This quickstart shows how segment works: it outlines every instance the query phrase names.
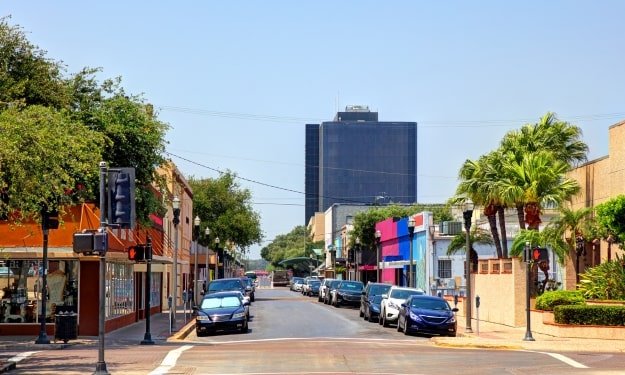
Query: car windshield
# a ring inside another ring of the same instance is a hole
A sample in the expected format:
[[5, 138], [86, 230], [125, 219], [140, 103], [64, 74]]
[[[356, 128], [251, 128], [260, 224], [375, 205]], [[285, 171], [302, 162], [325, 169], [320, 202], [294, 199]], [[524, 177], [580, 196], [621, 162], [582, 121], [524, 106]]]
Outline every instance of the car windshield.
[[202, 302], [201, 309], [214, 309], [221, 308], [236, 307], [241, 306], [241, 302], [239, 298], [235, 296], [228, 296], [224, 297], [205, 298]]
[[382, 299], [382, 295], [375, 295], [372, 300], [372, 303], [379, 304], [381, 303]]
[[223, 281], [215, 281], [210, 283], [209, 286], [208, 291], [211, 292], [221, 291], [228, 290], [234, 290], [241, 289], [241, 282], [238, 280], [227, 280]]
[[447, 302], [442, 300], [430, 299], [413, 298], [410, 304], [411, 307], [416, 308], [434, 310], [451, 310]]
[[395, 289], [391, 291], [390, 299], [391, 298], [400, 299], [404, 299], [404, 300], [413, 295], [423, 295], [424, 293], [420, 291], [415, 290], [399, 289]]
[[338, 287], [338, 285], [342, 282], [340, 281], [332, 281], [329, 286], [330, 288], [334, 288]]
[[360, 282], [345, 282], [345, 281], [341, 283], [341, 289], [354, 290], [362, 290], [363, 286], [364, 285]]
[[390, 285], [374, 285], [370, 287], [369, 295], [374, 295], [372, 296], [386, 294], [390, 288]]

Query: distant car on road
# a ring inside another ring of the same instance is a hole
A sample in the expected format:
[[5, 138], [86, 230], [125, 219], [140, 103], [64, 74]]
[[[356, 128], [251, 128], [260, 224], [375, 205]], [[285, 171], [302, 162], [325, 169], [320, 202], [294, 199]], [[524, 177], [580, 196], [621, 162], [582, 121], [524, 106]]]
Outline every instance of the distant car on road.
[[238, 330], [243, 333], [248, 332], [249, 303], [241, 298], [240, 292], [236, 291], [230, 292], [217, 292], [210, 294], [204, 296], [197, 311], [196, 320], [196, 334], [199, 336], [219, 330]]
[[459, 310], [456, 308], [451, 308], [446, 300], [440, 297], [421, 295], [412, 295], [405, 302], [401, 304], [397, 326], [398, 332], [403, 330], [406, 335], [413, 333], [435, 334], [456, 337], [457, 323], [455, 313]]
[[219, 292], [230, 291], [238, 291], [242, 293], [242, 295], [247, 297], [251, 303], [251, 299], [250, 290], [248, 290], [247, 282], [242, 278], [226, 278], [222, 279], [217, 279], [209, 282], [207, 289], [206, 295], [207, 295]]

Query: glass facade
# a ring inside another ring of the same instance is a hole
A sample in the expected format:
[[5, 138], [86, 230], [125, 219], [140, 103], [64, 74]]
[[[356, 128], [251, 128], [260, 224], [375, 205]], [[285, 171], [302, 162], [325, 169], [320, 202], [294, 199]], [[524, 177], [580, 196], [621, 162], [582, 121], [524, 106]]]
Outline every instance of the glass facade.
[[112, 263], [106, 262], [106, 277], [105, 282], [106, 287], [105, 314], [106, 318], [110, 318], [123, 315], [129, 314], [134, 311], [134, 277], [132, 264], [116, 263]]
[[[38, 323], [41, 315], [42, 297], [41, 289], [42, 283], [41, 272], [43, 264], [41, 260], [25, 259], [10, 259], [0, 262], [0, 323]], [[46, 301], [46, 322], [54, 322], [55, 314], [60, 311], [77, 312], [78, 300], [78, 280], [79, 262], [74, 260], [52, 260], [48, 262]]]
[[305, 220], [304, 225], [308, 225], [308, 221], [319, 209], [319, 128], [319, 124], [306, 124], [305, 156]]

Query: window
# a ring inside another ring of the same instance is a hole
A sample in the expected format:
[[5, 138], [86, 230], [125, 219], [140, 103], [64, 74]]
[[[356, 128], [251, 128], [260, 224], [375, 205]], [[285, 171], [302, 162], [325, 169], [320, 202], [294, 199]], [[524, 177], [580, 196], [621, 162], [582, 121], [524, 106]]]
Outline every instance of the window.
[[128, 314], [133, 312], [134, 300], [134, 277], [132, 264], [110, 263], [106, 263], [106, 294], [105, 305], [106, 317], [109, 318]]
[[438, 277], [447, 279], [452, 277], [451, 266], [451, 259], [439, 259], [438, 262]]

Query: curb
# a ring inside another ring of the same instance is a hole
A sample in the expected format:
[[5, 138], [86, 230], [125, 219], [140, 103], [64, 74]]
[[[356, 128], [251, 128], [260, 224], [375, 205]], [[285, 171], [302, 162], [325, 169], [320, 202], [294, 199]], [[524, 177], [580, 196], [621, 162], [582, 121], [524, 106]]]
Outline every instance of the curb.
[[0, 373], [2, 373], [10, 371], [16, 368], [16, 362], [11, 361], [8, 361], [4, 362], [0, 362]]
[[195, 322], [194, 320], [190, 320], [187, 324], [166, 340], [167, 342], [171, 342], [180, 341], [184, 340], [188, 335], [195, 327]]

